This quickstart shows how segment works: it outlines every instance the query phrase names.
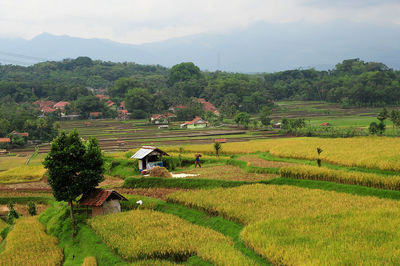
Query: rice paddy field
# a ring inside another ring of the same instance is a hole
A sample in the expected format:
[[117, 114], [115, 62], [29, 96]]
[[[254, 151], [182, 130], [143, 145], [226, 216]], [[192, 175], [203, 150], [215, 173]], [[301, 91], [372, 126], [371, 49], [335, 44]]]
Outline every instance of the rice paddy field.
[[24, 218], [18, 219], [14, 227], [5, 240], [5, 249], [0, 254], [0, 259], [1, 265], [24, 265], [28, 264], [37, 265], [62, 265], [63, 257], [62, 249], [57, 246], [57, 238], [47, 235], [44, 230], [44, 226], [37, 220], [37, 217], [30, 217], [28, 218]]
[[[11, 200], [20, 216], [13, 225], [6, 222], [6, 217], [0, 215], [0, 265], [20, 265], [27, 261], [35, 261], [36, 265], [396, 265], [400, 264], [399, 242], [400, 206], [400, 140], [394, 137], [314, 138], [279, 137], [275, 132], [251, 131], [228, 127], [190, 131], [178, 129], [161, 130], [145, 121], [66, 121], [60, 126], [67, 131], [77, 128], [84, 137], [97, 136], [106, 156], [106, 180], [100, 185], [106, 189], [115, 189], [129, 200], [122, 203], [122, 212], [93, 217], [77, 205], [76, 212], [78, 229], [73, 239], [68, 204], [55, 202], [49, 186], [43, 178], [44, 170], [41, 164], [47, 150], [46, 146], [40, 147], [41, 153], [25, 165], [31, 153], [28, 149], [17, 156], [0, 156], [0, 207], [6, 207]], [[305, 103], [280, 102], [273, 118], [304, 116], [312, 126], [327, 122], [336, 126], [366, 128], [380, 109], [367, 108], [342, 110], [337, 106], [319, 102]], [[141, 145], [155, 145], [168, 153], [175, 178], [141, 176], [130, 157]], [[220, 155], [216, 156], [213, 145], [215, 138], [225, 138]], [[30, 217], [26, 207], [29, 202], [35, 202], [39, 216]], [[194, 156], [201, 152], [202, 168], [194, 168]], [[322, 167], [318, 166], [317, 159], [321, 159]], [[323, 149], [319, 156], [317, 148]]]

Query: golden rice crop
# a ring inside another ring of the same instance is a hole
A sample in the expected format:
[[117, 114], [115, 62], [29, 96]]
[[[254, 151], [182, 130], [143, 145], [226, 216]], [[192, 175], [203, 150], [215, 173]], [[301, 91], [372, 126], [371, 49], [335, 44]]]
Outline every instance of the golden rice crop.
[[285, 167], [280, 169], [280, 174], [285, 177], [300, 179], [318, 180], [325, 181], [348, 184], [354, 185], [358, 185], [383, 189], [396, 190], [400, 190], [400, 176], [389, 176], [369, 173], [355, 172], [350, 172], [342, 170], [335, 170], [323, 167], [300, 165], [298, 166], [293, 166]]
[[[0, 159], [0, 171], [5, 171], [16, 167], [25, 166], [26, 161], [29, 159], [29, 156], [22, 157], [18, 156], [1, 156]], [[33, 166], [40, 165], [46, 155], [47, 154], [39, 154], [39, 155], [35, 157], [31, 160], [30, 161], [29, 165]]]
[[14, 183], [29, 182], [38, 181], [42, 179], [43, 175], [45, 172], [45, 170], [43, 166], [38, 165], [36, 166], [21, 166], [13, 168], [10, 169], [2, 172], [0, 172], [0, 183]]
[[95, 257], [85, 257], [84, 261], [82, 265], [83, 266], [97, 266], [97, 261]]
[[[217, 157], [215, 154], [202, 154], [202, 157], [199, 159], [216, 159], [225, 160], [230, 159], [230, 156], [227, 156], [221, 155]], [[180, 154], [183, 159], [195, 160], [195, 154], [198, 153], [202, 153], [200, 152], [184, 152]], [[169, 155], [176, 158], [179, 156], [179, 152], [168, 152]]]
[[247, 245], [276, 265], [398, 265], [400, 261], [400, 230], [400, 217], [399, 208], [393, 209], [345, 213], [338, 215], [324, 215], [316, 217], [298, 218], [292, 218], [281, 220], [270, 220], [257, 223], [245, 227], [241, 233], [241, 237]]
[[34, 265], [62, 265], [63, 257], [62, 249], [57, 246], [57, 241], [55, 237], [47, 235], [44, 230], [44, 226], [37, 220], [37, 217], [29, 217], [27, 218], [21, 218], [17, 220], [12, 231], [8, 235], [5, 241], [6, 241], [5, 250], [0, 255], [0, 259], [1, 265], [25, 265], [29, 264]]
[[[321, 155], [321, 159], [326, 162], [348, 166], [354, 166], [379, 169], [400, 171], [400, 155], [397, 150], [400, 150], [400, 140], [397, 138], [383, 137], [358, 137], [354, 138], [338, 138], [334, 139], [320, 138], [291, 138], [260, 140], [255, 140], [246, 142], [228, 143], [223, 144], [223, 154], [245, 154], [259, 152], [270, 152], [273, 156], [292, 158], [315, 160], [318, 156], [315, 148], [320, 147], [324, 150]], [[195, 153], [199, 152], [204, 153], [214, 153], [213, 144], [204, 144], [202, 145], [183, 145], [185, 154], [188, 152]], [[166, 152], [178, 152], [179, 146], [165, 146]]]
[[200, 168], [194, 168], [184, 172], [187, 173], [192, 174], [196, 174], [200, 175], [193, 178], [215, 179], [222, 180], [247, 181], [252, 181], [269, 180], [277, 177], [277, 174], [269, 174], [249, 173], [245, 171], [239, 167], [230, 165], [205, 165]]
[[162, 259], [171, 258], [175, 260], [183, 260], [195, 254], [202, 258], [211, 262], [217, 265], [254, 265], [254, 262], [245, 257], [233, 247], [233, 241], [229, 238], [217, 232], [210, 229], [192, 224], [173, 215], [147, 210], [134, 210], [126, 212], [110, 215], [96, 217], [88, 221], [90, 225], [106, 244], [124, 258], [130, 260], [153, 259], [157, 258]]
[[396, 201], [371, 197], [358, 196], [342, 193], [281, 185], [272, 185], [255, 184], [226, 189], [221, 188], [209, 190], [202, 190], [186, 192], [176, 192], [167, 196], [168, 200], [184, 204], [189, 207], [193, 207], [203, 209], [212, 214], [219, 214], [229, 219], [245, 224], [253, 223], [262, 220], [321, 215], [322, 214], [332, 214], [339, 213], [345, 210], [358, 210], [388, 208], [396, 208], [400, 207], [400, 203]]
[[173, 262], [166, 260], [139, 260], [141, 261], [136, 261], [128, 265], [133, 266], [174, 266], [183, 265], [181, 264], [173, 263]]
[[8, 224], [1, 219], [0, 220], [0, 232], [2, 232], [5, 228], [9, 226], [9, 224]]

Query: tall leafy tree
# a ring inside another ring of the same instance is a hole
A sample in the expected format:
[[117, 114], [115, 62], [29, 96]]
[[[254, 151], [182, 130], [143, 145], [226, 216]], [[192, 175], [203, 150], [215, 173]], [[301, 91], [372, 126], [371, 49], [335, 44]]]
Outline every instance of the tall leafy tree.
[[249, 123], [250, 123], [250, 115], [248, 113], [244, 112], [240, 112], [235, 115], [234, 120], [235, 122], [238, 126], [241, 125], [245, 128], [247, 128]]
[[48, 181], [52, 189], [54, 197], [58, 201], [65, 201], [70, 203], [70, 213], [75, 233], [75, 220], [74, 216], [73, 203], [76, 198], [83, 194], [88, 193], [96, 187], [100, 182], [104, 180], [103, 173], [104, 173], [103, 158], [100, 148], [96, 139], [91, 137], [87, 142], [80, 138], [76, 130], [67, 135], [64, 131], [53, 142], [50, 151], [46, 157], [43, 164], [48, 171]]
[[172, 85], [178, 82], [182, 82], [187, 81], [193, 79], [200, 79], [202, 76], [200, 69], [194, 64], [191, 62], [184, 62], [173, 66], [171, 69], [168, 81], [169, 85], [173, 86]]

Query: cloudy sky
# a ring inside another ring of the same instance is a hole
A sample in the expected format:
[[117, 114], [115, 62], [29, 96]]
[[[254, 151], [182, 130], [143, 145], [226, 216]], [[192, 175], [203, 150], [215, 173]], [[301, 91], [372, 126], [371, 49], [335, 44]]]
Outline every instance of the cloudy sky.
[[67, 35], [85, 38], [103, 38], [120, 42], [137, 44], [163, 40], [171, 38], [209, 32], [217, 33], [230, 31], [239, 28], [244, 28], [253, 23], [262, 21], [269, 23], [285, 23], [298, 21], [321, 24], [333, 21], [341, 20], [394, 27], [400, 27], [400, 0], [250, 0], [102, 0], [0, 0], [0, 37], [21, 37], [29, 39], [43, 32], [59, 35]]

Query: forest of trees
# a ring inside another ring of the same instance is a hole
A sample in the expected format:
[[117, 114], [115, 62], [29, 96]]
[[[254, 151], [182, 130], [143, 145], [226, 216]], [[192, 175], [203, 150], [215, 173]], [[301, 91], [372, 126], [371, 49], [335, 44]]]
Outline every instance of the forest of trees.
[[[87, 57], [79, 57], [56, 62], [45, 62], [26, 67], [10, 65], [0, 65], [0, 98], [8, 97], [7, 105], [29, 103], [39, 99], [47, 99], [55, 101], [70, 101], [75, 112], [81, 112], [85, 118], [92, 111], [107, 111], [105, 106], [86, 88], [107, 88], [111, 99], [118, 104], [125, 100], [127, 109], [131, 112], [134, 118], [145, 118], [154, 113], [166, 111], [171, 106], [181, 104], [188, 105], [192, 111], [186, 113], [184, 117], [197, 114], [199, 110], [194, 98], [204, 98], [215, 105], [224, 117], [234, 117], [238, 112], [259, 113], [264, 107], [273, 105], [275, 100], [318, 100], [339, 103], [343, 106], [378, 106], [395, 105], [400, 103], [400, 72], [390, 69], [382, 63], [366, 62], [359, 59], [345, 60], [330, 71], [318, 71], [314, 69], [299, 69], [273, 73], [246, 74], [221, 72], [204, 72], [191, 62], [178, 64], [169, 69], [158, 65], [141, 65], [133, 63], [119, 63], [95, 61]], [[116, 113], [108, 113], [109, 117]], [[5, 115], [0, 113], [0, 118]]]

